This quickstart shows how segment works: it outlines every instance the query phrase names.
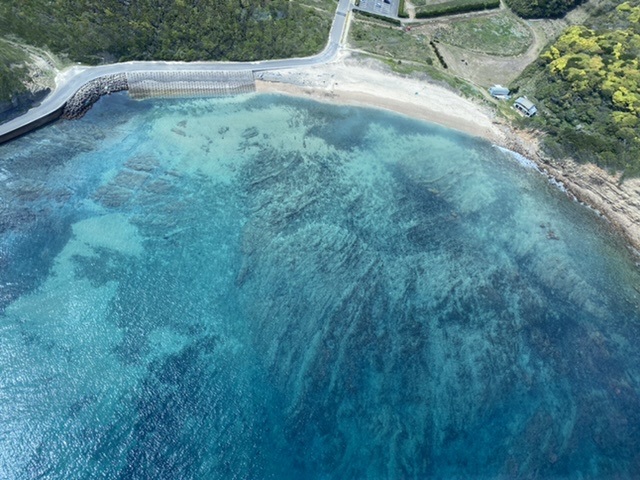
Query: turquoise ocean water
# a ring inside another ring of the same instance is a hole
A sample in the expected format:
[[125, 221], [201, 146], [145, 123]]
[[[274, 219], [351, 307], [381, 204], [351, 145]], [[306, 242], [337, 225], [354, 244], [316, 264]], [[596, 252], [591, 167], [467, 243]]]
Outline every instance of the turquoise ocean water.
[[134, 102], [123, 93], [101, 101], [82, 121], [58, 123], [0, 147], [0, 479], [148, 479], [483, 478], [626, 478], [640, 475], [640, 274], [624, 245], [593, 212], [574, 202], [537, 173], [487, 143], [442, 128], [379, 111], [326, 105], [287, 97], [257, 95], [230, 99]]

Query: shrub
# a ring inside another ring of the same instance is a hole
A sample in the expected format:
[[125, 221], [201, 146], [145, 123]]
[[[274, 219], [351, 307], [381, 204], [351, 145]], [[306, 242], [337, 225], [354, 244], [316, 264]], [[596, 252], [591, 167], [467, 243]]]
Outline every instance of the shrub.
[[640, 72], [638, 65], [640, 46], [640, 6], [637, 1], [624, 3], [606, 13], [605, 18], [598, 18], [598, 25], [569, 27], [541, 56], [539, 60], [526, 69], [518, 83], [530, 86], [541, 110], [539, 121], [548, 133], [547, 146], [557, 155], [568, 155], [579, 161], [592, 162], [607, 168], [624, 171], [627, 176], [640, 174]]
[[428, 5], [422, 7], [416, 8], [416, 18], [425, 18], [469, 12], [497, 8], [500, 6], [500, 0], [452, 0], [441, 3]]
[[354, 12], [360, 15], [367, 17], [373, 18], [392, 24], [396, 26], [401, 26], [402, 22], [399, 19], [385, 16], [365, 11], [359, 10], [354, 10]]
[[510, 7], [513, 12], [524, 18], [559, 18], [563, 16], [570, 10], [576, 6], [587, 0], [539, 0], [535, 1], [527, 0], [505, 0], [506, 4]]

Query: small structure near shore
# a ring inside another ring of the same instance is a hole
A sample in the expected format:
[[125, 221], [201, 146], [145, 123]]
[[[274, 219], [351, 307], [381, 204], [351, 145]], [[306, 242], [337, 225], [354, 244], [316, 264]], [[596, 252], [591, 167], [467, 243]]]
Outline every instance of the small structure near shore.
[[523, 114], [528, 117], [531, 117], [537, 113], [537, 109], [535, 105], [530, 100], [525, 97], [520, 97], [514, 102], [514, 107]]
[[509, 88], [496, 84], [489, 88], [489, 93], [494, 97], [501, 100], [511, 98], [510, 92]]

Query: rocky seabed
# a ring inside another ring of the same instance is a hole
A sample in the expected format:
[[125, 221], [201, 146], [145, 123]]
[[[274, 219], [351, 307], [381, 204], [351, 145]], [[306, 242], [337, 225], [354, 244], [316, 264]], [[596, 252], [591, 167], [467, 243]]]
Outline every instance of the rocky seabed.
[[571, 159], [552, 159], [542, 154], [537, 142], [523, 136], [513, 135], [511, 141], [507, 142], [507, 148], [535, 161], [542, 173], [548, 176], [552, 180], [561, 184], [564, 190], [578, 201], [594, 209], [627, 239], [634, 254], [640, 257], [640, 179], [622, 179], [621, 174], [612, 174], [593, 164], [580, 164]]
[[553, 176], [567, 185], [569, 189], [579, 200], [596, 209], [609, 220], [616, 228], [622, 232], [631, 244], [636, 254], [640, 255], [640, 182], [636, 179], [630, 179], [622, 181], [619, 175], [615, 176], [592, 164], [582, 165], [571, 161], [548, 163], [546, 165]]

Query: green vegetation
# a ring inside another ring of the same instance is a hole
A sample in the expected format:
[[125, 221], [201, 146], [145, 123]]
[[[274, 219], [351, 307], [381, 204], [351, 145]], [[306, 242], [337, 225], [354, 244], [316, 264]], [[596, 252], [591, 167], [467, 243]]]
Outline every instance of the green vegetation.
[[418, 63], [430, 65], [434, 63], [435, 58], [432, 49], [429, 45], [429, 39], [424, 35], [411, 35], [399, 28], [394, 28], [381, 22], [357, 21], [352, 24], [350, 31], [350, 42], [353, 47], [365, 50], [371, 53], [394, 60], [394, 61]]
[[68, 55], [72, 60], [94, 64], [114, 60], [252, 60], [309, 55], [319, 51], [325, 46], [336, 0], [310, 0], [291, 2], [287, 0], [221, 0], [211, 1], [189, 0], [3, 0], [0, 4], [0, 35], [13, 34], [31, 45], [46, 46], [55, 52]]
[[357, 15], [374, 19], [397, 26], [401, 26], [402, 24], [401, 20], [394, 18], [388, 17], [365, 11], [359, 10], [354, 10], [354, 13]]
[[428, 64], [422, 64], [405, 61], [396, 61], [386, 58], [381, 60], [393, 71], [402, 75], [408, 75], [419, 76], [427, 78], [429, 82], [437, 82], [447, 86], [462, 96], [480, 101], [485, 101], [486, 99], [484, 92], [482, 92], [475, 86], [458, 77], [449, 74], [444, 70]]
[[518, 15], [524, 18], [559, 18], [563, 16], [570, 10], [576, 6], [587, 1], [585, 0], [505, 0], [506, 4]]
[[0, 101], [10, 101], [14, 93], [19, 93], [26, 90], [23, 83], [28, 77], [28, 71], [26, 64], [28, 61], [28, 56], [20, 49], [0, 39]]
[[421, 77], [428, 77], [429, 81], [435, 81], [447, 85], [462, 95], [470, 98], [485, 99], [484, 94], [468, 82], [448, 73], [442, 68], [431, 46], [429, 37], [424, 34], [413, 31], [409, 33], [399, 28], [394, 28], [381, 22], [369, 21], [356, 21], [351, 25], [349, 42], [353, 47], [361, 49], [377, 59], [381, 60], [395, 72], [404, 75], [413, 75]]
[[405, 0], [399, 0], [398, 15], [398, 17], [403, 18], [409, 18], [409, 15], [406, 11]]
[[450, 0], [444, 2], [425, 5], [425, 6], [416, 7], [415, 12], [416, 18], [426, 18], [447, 15], [497, 8], [500, 6], [500, 0]]
[[441, 42], [474, 51], [494, 55], [512, 56], [522, 54], [530, 47], [532, 40], [532, 35], [530, 30], [511, 14], [505, 13], [496, 15], [467, 18], [452, 20], [447, 27], [439, 29], [435, 37]]
[[589, 161], [636, 176], [640, 173], [640, 0], [634, 0], [622, 4], [605, 12], [606, 18], [597, 18], [599, 25], [607, 24], [609, 28], [597, 31], [585, 26], [571, 26], [525, 73], [520, 81], [533, 91], [543, 112], [535, 121], [550, 134], [546, 142], [551, 152], [557, 156], [568, 155], [579, 161]]

